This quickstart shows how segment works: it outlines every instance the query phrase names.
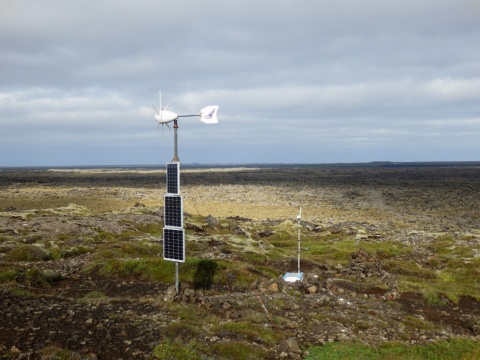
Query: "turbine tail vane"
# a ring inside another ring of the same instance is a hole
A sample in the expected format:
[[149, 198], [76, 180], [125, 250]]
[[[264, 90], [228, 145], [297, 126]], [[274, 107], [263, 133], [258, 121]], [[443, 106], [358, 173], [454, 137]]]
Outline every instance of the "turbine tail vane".
[[218, 123], [217, 114], [217, 113], [219, 106], [215, 105], [213, 106], [208, 106], [203, 108], [200, 113], [201, 121], [208, 124]]

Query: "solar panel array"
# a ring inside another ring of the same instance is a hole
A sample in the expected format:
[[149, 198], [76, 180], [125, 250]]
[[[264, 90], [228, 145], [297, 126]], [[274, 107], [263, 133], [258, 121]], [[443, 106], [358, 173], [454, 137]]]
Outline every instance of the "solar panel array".
[[166, 178], [167, 188], [167, 194], [164, 199], [164, 218], [163, 241], [163, 259], [178, 262], [185, 262], [185, 233], [183, 227], [183, 199], [180, 193], [180, 163], [176, 162], [167, 164], [167, 174]]
[[164, 239], [163, 254], [164, 260], [176, 261], [177, 262], [185, 262], [185, 244], [184, 229], [176, 228], [164, 227], [163, 232], [163, 241]]
[[177, 163], [168, 163], [167, 166], [166, 176], [167, 176], [166, 182], [167, 186], [167, 193], [170, 194], [179, 194], [180, 192], [180, 163], [176, 162]]

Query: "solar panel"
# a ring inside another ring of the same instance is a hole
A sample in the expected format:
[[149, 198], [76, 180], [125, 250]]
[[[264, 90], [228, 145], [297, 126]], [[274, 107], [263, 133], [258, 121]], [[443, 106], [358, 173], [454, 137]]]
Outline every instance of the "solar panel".
[[167, 170], [166, 174], [167, 178], [166, 180], [167, 188], [167, 193], [172, 194], [179, 194], [180, 192], [180, 163], [168, 163], [167, 166]]
[[182, 197], [177, 195], [165, 195], [164, 221], [164, 225], [166, 226], [179, 227], [183, 227], [183, 204]]
[[177, 262], [185, 262], [185, 242], [184, 229], [172, 228], [165, 227], [163, 230], [163, 254], [164, 260], [176, 261]]

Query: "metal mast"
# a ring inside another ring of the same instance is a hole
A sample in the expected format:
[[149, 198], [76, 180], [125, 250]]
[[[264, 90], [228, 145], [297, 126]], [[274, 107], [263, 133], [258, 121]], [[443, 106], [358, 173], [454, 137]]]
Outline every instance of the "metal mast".
[[174, 126], [173, 124], [174, 132], [174, 156], [172, 160], [172, 162], [180, 162], [180, 160], [178, 156], [178, 133], [177, 135], [178, 129], [178, 124], [177, 120], [174, 120]]
[[300, 273], [300, 254], [301, 250], [300, 243], [300, 239], [301, 223], [300, 225], [301, 219], [301, 207], [300, 210], [298, 217], [297, 215], [298, 229], [298, 269], [297, 271], [299, 275]]

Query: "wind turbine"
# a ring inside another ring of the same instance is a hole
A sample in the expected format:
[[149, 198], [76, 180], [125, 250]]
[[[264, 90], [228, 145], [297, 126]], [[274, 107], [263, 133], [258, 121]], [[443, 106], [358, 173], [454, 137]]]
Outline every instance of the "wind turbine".
[[208, 124], [218, 123], [217, 113], [219, 106], [216, 105], [212, 106], [208, 106], [201, 109], [199, 114], [183, 115], [179, 115], [173, 112], [168, 110], [169, 104], [163, 110], [162, 103], [161, 91], [159, 91], [159, 102], [160, 108], [158, 109], [153, 105], [152, 105], [155, 111], [155, 115], [154, 118], [157, 122], [156, 128], [160, 125], [166, 125], [169, 127], [168, 123], [177, 121], [179, 118], [186, 117], [192, 117], [199, 116], [201, 121]]
[[[175, 281], [176, 293], [179, 294], [179, 262], [184, 262], [185, 252], [185, 241], [183, 225], [183, 201], [182, 197], [179, 193], [179, 178], [177, 179], [175, 200], [170, 206], [167, 206], [167, 200], [168, 196], [165, 197], [165, 220], [168, 215], [176, 220], [169, 223], [164, 222], [164, 259], [167, 260], [175, 261]], [[169, 176], [169, 165], [173, 165], [171, 168], [174, 174], [178, 177], [179, 173], [180, 160], [178, 156], [177, 134], [178, 128], [178, 119], [182, 117], [189, 117], [200, 116], [201, 121], [208, 124], [218, 123], [217, 117], [218, 105], [204, 107], [199, 114], [187, 115], [180, 115], [168, 110], [168, 104], [163, 110], [161, 94], [159, 90], [159, 102], [160, 108], [157, 110], [154, 105], [155, 113], [154, 119], [157, 121], [156, 129], [160, 125], [168, 125], [168, 123], [173, 122], [174, 134], [174, 157], [171, 162], [171, 164], [167, 164], [167, 192], [169, 188], [169, 180], [175, 184], [175, 176]]]
[[183, 115], [179, 115], [173, 112], [168, 110], [169, 103], [163, 110], [162, 104], [161, 91], [159, 91], [159, 101], [160, 107], [158, 110], [152, 105], [156, 112], [154, 118], [157, 122], [156, 129], [161, 123], [162, 127], [165, 125], [170, 128], [168, 123], [173, 122], [174, 124], [174, 157], [171, 162], [180, 162], [178, 155], [177, 137], [178, 123], [178, 118], [189, 117], [194, 117], [199, 116], [201, 121], [205, 123], [210, 124], [218, 123], [217, 113], [219, 106], [215, 105], [211, 106], [207, 106], [201, 109], [199, 114]]

